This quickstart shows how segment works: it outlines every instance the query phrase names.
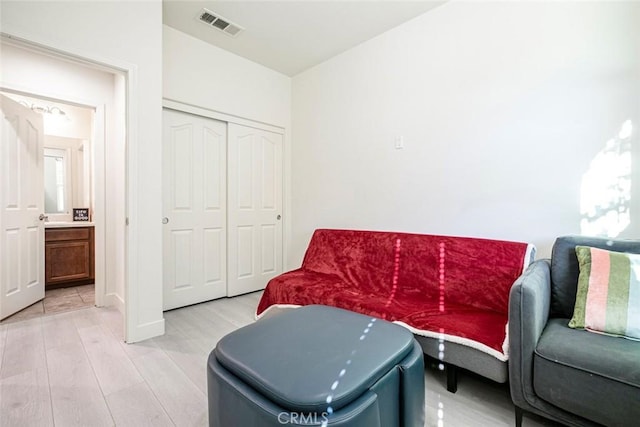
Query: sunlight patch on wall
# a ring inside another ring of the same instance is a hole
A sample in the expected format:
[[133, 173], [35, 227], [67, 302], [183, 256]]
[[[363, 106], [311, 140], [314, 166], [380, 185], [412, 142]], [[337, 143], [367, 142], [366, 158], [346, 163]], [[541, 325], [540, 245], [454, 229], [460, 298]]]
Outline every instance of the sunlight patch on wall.
[[632, 122], [628, 120], [623, 123], [617, 136], [607, 141], [606, 145], [594, 158], [591, 162], [588, 171], [583, 175], [581, 187], [581, 234], [585, 235], [615, 238], [628, 227], [631, 221], [630, 211], [631, 193], [631, 172], [632, 168], [631, 151], [631, 137], [633, 129]]

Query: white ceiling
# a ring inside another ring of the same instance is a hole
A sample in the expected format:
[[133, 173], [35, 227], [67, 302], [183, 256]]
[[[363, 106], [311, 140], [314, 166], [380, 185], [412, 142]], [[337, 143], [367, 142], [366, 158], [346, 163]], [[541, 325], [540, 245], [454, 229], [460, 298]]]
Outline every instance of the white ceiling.
[[[276, 1], [272, 0], [250, 1], [239, 0], [227, 1], [209, 1], [163, 0], [163, 20], [166, 25], [287, 75], [293, 76], [419, 15], [445, 2], [432, 0], [408, 1], [403, 0], [353, 1], [326, 0], [322, 1], [302, 0]], [[245, 28], [235, 39], [201, 22], [197, 18], [204, 7]]]

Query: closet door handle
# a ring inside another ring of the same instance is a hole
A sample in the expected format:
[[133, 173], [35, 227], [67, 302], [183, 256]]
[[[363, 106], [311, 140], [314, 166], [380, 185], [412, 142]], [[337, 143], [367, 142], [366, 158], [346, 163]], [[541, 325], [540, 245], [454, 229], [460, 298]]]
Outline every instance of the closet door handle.
[[162, 224], [168, 224], [169, 222], [169, 218], [167, 217], [163, 217], [162, 222]]
[[281, 216], [279, 213], [276, 218], [277, 220], [281, 220]]

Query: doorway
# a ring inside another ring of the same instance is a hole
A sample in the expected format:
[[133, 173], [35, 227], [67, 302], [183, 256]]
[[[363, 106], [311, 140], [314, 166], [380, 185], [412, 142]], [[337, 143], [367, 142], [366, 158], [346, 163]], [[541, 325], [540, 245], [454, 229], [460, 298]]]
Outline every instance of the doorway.
[[[93, 132], [96, 109], [45, 99], [32, 95], [4, 91], [0, 94], [14, 101], [26, 109], [36, 113], [42, 118], [43, 132], [41, 159], [33, 163], [39, 170], [28, 178], [43, 177], [41, 200], [44, 214], [44, 283], [45, 287], [44, 298], [12, 315], [8, 307], [3, 307], [3, 317], [10, 314], [3, 322], [12, 322], [95, 306], [95, 265], [94, 222], [92, 216], [94, 209], [93, 196], [95, 192], [93, 188]], [[87, 212], [86, 216], [73, 217], [78, 211]], [[34, 297], [40, 298], [41, 294]]]
[[[94, 282], [95, 298], [91, 305], [102, 306], [115, 306], [125, 316], [126, 243], [125, 214], [126, 180], [126, 76], [114, 71], [106, 71], [45, 52], [3, 40], [3, 78], [1, 90], [16, 97], [30, 97], [41, 103], [35, 109], [49, 110], [59, 114], [60, 110], [67, 112], [75, 109], [88, 112], [92, 118], [83, 135], [57, 135], [50, 153], [53, 162], [61, 165], [75, 163], [77, 171], [66, 174], [69, 179], [75, 173], [78, 177], [79, 189], [50, 203], [61, 206], [60, 212], [41, 212], [44, 217], [50, 216], [51, 223], [68, 221], [72, 225], [82, 225], [86, 230], [90, 224], [74, 224], [72, 208], [85, 209], [93, 226], [91, 231], [92, 245], [75, 240], [71, 246], [77, 252], [83, 243], [88, 250], [94, 247], [94, 265], [91, 276], [92, 280], [86, 280], [84, 285]], [[74, 298], [77, 303], [90, 301], [92, 291], [84, 287], [82, 294], [77, 290]], [[58, 190], [66, 184], [71, 187], [68, 179], [61, 179], [54, 190]], [[90, 174], [86, 173], [87, 167], [80, 173], [80, 165], [92, 165]], [[70, 154], [68, 160], [59, 155], [61, 150]], [[75, 143], [75, 157], [71, 148]], [[57, 291], [62, 294], [69, 291]], [[73, 278], [78, 282], [79, 276]]]

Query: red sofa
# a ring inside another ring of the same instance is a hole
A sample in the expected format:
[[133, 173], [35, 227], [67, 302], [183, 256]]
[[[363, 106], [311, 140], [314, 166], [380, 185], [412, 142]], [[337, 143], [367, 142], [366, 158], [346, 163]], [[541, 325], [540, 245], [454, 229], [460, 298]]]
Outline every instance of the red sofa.
[[533, 259], [535, 251], [532, 244], [472, 238], [386, 232], [320, 229], [315, 231], [307, 249], [301, 268], [277, 276], [268, 283], [257, 309], [256, 318], [286, 308], [314, 304], [330, 305], [389, 320], [406, 327], [416, 335], [425, 353], [442, 361], [447, 366], [449, 390], [456, 391], [456, 366], [471, 370], [499, 382], [507, 381], [506, 331], [510, 288]]

